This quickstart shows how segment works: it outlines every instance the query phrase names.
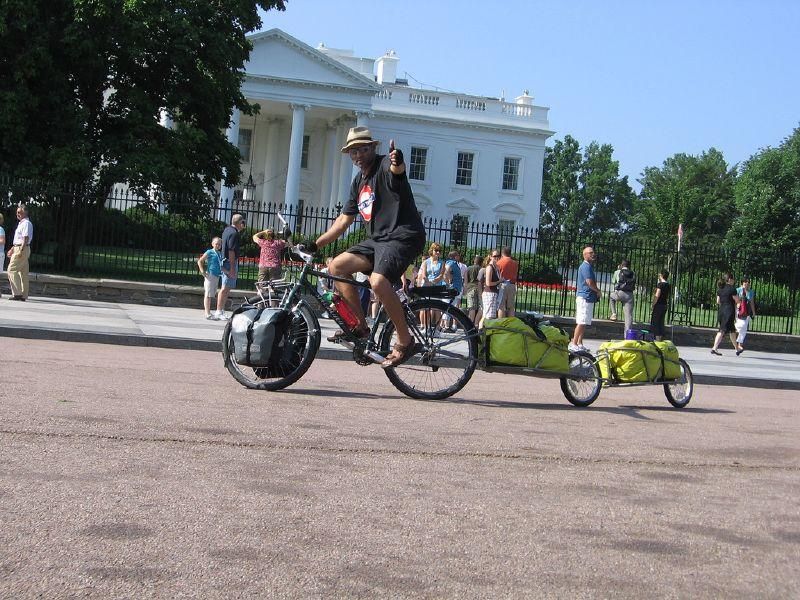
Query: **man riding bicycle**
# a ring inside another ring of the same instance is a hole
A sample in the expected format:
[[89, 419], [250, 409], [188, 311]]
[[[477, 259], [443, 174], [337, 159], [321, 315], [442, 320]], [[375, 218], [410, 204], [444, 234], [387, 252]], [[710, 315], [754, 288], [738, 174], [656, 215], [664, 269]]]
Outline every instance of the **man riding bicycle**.
[[[353, 180], [348, 201], [331, 227], [316, 240], [316, 248], [321, 248], [334, 241], [346, 232], [355, 219], [356, 215], [360, 214], [369, 232], [369, 238], [335, 257], [329, 267], [330, 274], [342, 277], [350, 277], [357, 272], [369, 273], [369, 283], [395, 327], [398, 339], [391, 352], [381, 365], [385, 368], [399, 365], [411, 356], [414, 344], [406, 322], [401, 302], [395, 292], [395, 287], [406, 269], [423, 250], [426, 236], [407, 176], [402, 152], [394, 147], [394, 142], [390, 141], [388, 155], [377, 155], [378, 141], [373, 140], [370, 131], [365, 127], [355, 127], [350, 129], [342, 152], [348, 154], [360, 171]], [[369, 332], [355, 286], [336, 282], [336, 289], [359, 319], [353, 333], [361, 337], [367, 337]], [[344, 332], [337, 332], [328, 341], [336, 341]]]

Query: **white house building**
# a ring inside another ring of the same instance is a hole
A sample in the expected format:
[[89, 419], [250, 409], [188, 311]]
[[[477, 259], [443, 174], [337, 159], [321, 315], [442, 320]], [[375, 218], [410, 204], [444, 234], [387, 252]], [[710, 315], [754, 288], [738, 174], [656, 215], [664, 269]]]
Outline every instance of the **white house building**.
[[[254, 47], [248, 62], [243, 92], [248, 100], [261, 106], [260, 114], [253, 118], [234, 111], [227, 138], [242, 150], [244, 179], [251, 175], [255, 188], [245, 190], [245, 201], [255, 208], [276, 202], [298, 207], [333, 207], [346, 201], [354, 171], [350, 157], [340, 152], [349, 128], [358, 125], [368, 126], [384, 153], [391, 138], [404, 153], [410, 180], [419, 210], [427, 217], [496, 224], [502, 229], [518, 226], [538, 228], [545, 140], [555, 132], [549, 128], [548, 108], [535, 105], [527, 90], [514, 101], [414, 88], [397, 76], [398, 58], [392, 50], [378, 59], [360, 58], [349, 52], [320, 46], [313, 48], [277, 28], [250, 36]], [[236, 208], [238, 195], [230, 188], [223, 188], [221, 206]]]

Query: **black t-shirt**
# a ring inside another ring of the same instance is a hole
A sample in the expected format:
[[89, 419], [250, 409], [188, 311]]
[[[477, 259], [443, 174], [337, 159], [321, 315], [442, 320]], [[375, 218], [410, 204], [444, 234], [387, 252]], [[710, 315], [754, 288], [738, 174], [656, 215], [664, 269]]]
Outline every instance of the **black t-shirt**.
[[666, 305], [668, 301], [670, 290], [670, 285], [667, 281], [662, 282], [660, 280], [657, 284], [657, 288], [661, 291], [655, 303], [657, 305], [661, 304]]
[[411, 187], [405, 174], [395, 175], [390, 172], [390, 159], [384, 155], [377, 155], [369, 174], [365, 177], [360, 171], [355, 177], [351, 185], [350, 196], [343, 210], [345, 215], [356, 215], [360, 213], [368, 229], [370, 237], [376, 241], [424, 238], [425, 230], [415, 203]]
[[720, 304], [720, 309], [726, 309], [729, 307], [732, 309], [735, 305], [733, 300], [733, 296], [737, 295], [737, 291], [735, 287], [728, 284], [726, 284], [719, 288], [717, 294], [719, 298]]
[[224, 229], [222, 236], [222, 250], [223, 260], [228, 260], [230, 250], [233, 250], [236, 258], [238, 259], [240, 255], [240, 248], [239, 231], [234, 226], [230, 225]]

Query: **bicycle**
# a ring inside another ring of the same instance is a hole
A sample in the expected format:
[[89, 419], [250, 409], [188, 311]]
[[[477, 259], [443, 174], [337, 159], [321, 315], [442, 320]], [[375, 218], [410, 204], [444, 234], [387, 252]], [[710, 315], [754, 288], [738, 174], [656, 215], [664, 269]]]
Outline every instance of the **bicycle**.
[[[285, 388], [299, 380], [307, 371], [315, 358], [321, 342], [321, 331], [319, 321], [309, 301], [309, 297], [339, 325], [344, 334], [335, 341], [352, 351], [354, 362], [363, 366], [383, 362], [396, 340], [395, 326], [381, 307], [365, 339], [352, 332], [334, 306], [328, 304], [309, 279], [314, 276], [369, 289], [369, 283], [336, 276], [314, 269], [312, 265], [312, 254], [305, 252], [301, 245], [290, 246], [290, 252], [303, 262], [297, 281], [275, 280], [257, 286], [258, 298], [248, 300], [235, 310], [223, 333], [222, 352], [226, 368], [239, 383], [250, 389], [273, 391]], [[401, 298], [405, 319], [414, 340], [413, 355], [404, 363], [383, 369], [389, 380], [402, 393], [414, 399], [443, 399], [455, 394], [468, 383], [477, 365], [477, 332], [471, 320], [457, 307], [449, 303], [456, 291], [438, 287], [414, 288]], [[281, 350], [270, 367], [247, 367], [236, 363], [232, 323], [236, 314], [253, 308], [271, 306], [277, 299], [278, 307], [290, 313], [291, 319], [276, 346]], [[458, 325], [455, 332], [442, 327], [447, 315]]]

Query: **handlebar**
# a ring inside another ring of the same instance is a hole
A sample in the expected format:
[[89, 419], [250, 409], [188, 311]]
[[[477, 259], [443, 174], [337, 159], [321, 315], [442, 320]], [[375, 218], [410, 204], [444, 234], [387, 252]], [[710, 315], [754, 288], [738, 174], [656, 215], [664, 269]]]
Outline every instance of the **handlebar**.
[[298, 244], [289, 246], [290, 252], [298, 256], [303, 262], [307, 264], [311, 264], [313, 260], [313, 252], [309, 252], [303, 244]]

